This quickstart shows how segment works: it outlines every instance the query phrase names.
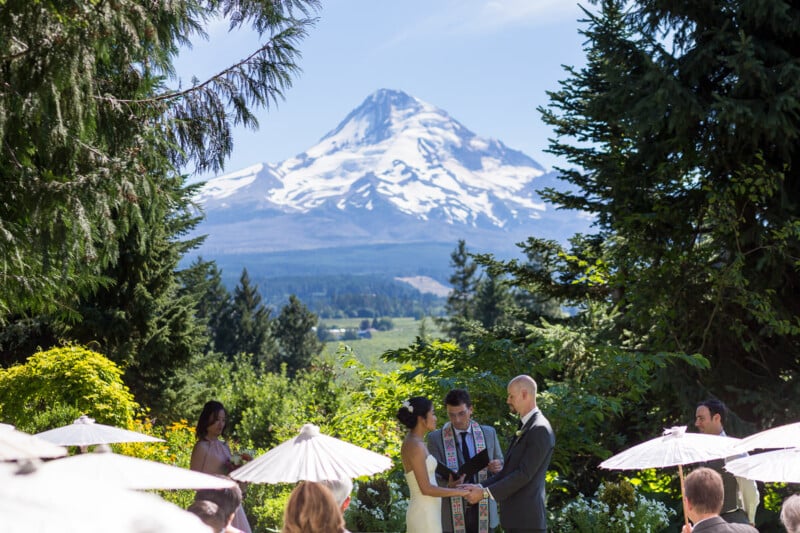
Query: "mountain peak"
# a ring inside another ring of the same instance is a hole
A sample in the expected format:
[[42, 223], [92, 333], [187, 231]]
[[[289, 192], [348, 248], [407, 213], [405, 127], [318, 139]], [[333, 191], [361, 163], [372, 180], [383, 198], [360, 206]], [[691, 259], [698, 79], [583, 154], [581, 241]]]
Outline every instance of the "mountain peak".
[[421, 102], [418, 99], [400, 90], [381, 88], [369, 95], [359, 107], [370, 105], [378, 107], [394, 107], [399, 109], [413, 107]]
[[[317, 239], [314, 243], [371, 242], [406, 242], [434, 238], [445, 239], [468, 232], [527, 231], [528, 224], [541, 219], [547, 209], [535, 191], [545, 170], [526, 154], [506, 147], [501, 141], [479, 137], [442, 110], [402, 91], [381, 88], [370, 95], [337, 126], [309, 150], [282, 162], [251, 167], [242, 172], [209, 180], [198, 198], [210, 220], [230, 225], [229, 238], [242, 242], [242, 249], [286, 237], [280, 244], [296, 246]], [[296, 236], [288, 227], [302, 228]], [[263, 231], [271, 223], [275, 231]], [[252, 233], [244, 228], [260, 228]]]
[[323, 144], [328, 140], [332, 140], [337, 148], [355, 144], [359, 145], [379, 143], [392, 136], [397, 125], [407, 118], [418, 114], [427, 108], [434, 109], [420, 100], [402, 91], [387, 89], [379, 89], [370, 95], [357, 107], [347, 115], [337, 127], [322, 138], [319, 144]]

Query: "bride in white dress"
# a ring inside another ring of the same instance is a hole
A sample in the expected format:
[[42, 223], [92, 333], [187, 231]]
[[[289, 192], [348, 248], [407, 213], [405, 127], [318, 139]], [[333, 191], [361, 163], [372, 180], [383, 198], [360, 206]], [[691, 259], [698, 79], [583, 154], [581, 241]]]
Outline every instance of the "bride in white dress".
[[410, 500], [406, 516], [407, 533], [442, 533], [441, 512], [441, 497], [466, 496], [468, 491], [460, 489], [440, 487], [436, 484], [435, 473], [437, 461], [428, 451], [423, 438], [430, 431], [436, 429], [436, 418], [431, 400], [421, 397], [414, 397], [404, 401], [396, 417], [409, 429], [401, 448], [401, 456], [406, 479], [409, 487]]

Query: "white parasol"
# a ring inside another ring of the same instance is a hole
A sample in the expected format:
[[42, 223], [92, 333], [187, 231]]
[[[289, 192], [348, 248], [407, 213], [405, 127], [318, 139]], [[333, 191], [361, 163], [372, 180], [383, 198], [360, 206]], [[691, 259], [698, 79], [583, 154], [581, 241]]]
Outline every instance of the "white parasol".
[[40, 471], [29, 464], [23, 473], [0, 473], [0, 529], [5, 533], [120, 533], [208, 533], [209, 529], [197, 517], [154, 495], [126, 490], [98, 482], [73, 477], [55, 478], [41, 475]]
[[48, 430], [35, 435], [54, 444], [65, 446], [86, 446], [102, 444], [133, 442], [164, 442], [163, 440], [149, 435], [124, 429], [97, 423], [86, 415], [82, 415], [71, 424]]
[[45, 463], [40, 468], [42, 476], [61, 477], [66, 479], [83, 478], [103, 481], [121, 488], [146, 490], [151, 489], [222, 489], [234, 486], [235, 482], [229, 479], [190, 470], [163, 463], [117, 454], [110, 451], [98, 450], [92, 453], [86, 453]]
[[[710, 461], [739, 454], [733, 447], [740, 440], [735, 438], [695, 433], [686, 433], [686, 426], [677, 426], [664, 430], [662, 435], [621, 452], [602, 462], [599, 466], [606, 469], [619, 470], [640, 470], [654, 468], [678, 467], [681, 487], [682, 496], [684, 491], [683, 465]], [[688, 518], [684, 509], [685, 521], [688, 525]]]
[[742, 451], [748, 451], [758, 449], [792, 448], [800, 445], [800, 422], [797, 422], [775, 427], [752, 435], [743, 439], [736, 445], [736, 449]]
[[304, 424], [298, 436], [283, 443], [243, 466], [231, 472], [231, 477], [239, 481], [261, 483], [291, 483], [303, 480], [318, 481], [333, 479], [353, 478], [377, 473], [391, 468], [393, 462], [389, 458], [366, 449], [327, 435], [321, 434], [318, 426], [311, 424]]
[[6, 424], [0, 424], [0, 461], [13, 461], [25, 459], [61, 457], [67, 455], [68, 451], [64, 448], [30, 434], [17, 430], [12, 425]]
[[727, 462], [724, 467], [728, 471], [737, 476], [756, 481], [773, 482], [800, 483], [800, 448], [789, 448], [754, 454]]

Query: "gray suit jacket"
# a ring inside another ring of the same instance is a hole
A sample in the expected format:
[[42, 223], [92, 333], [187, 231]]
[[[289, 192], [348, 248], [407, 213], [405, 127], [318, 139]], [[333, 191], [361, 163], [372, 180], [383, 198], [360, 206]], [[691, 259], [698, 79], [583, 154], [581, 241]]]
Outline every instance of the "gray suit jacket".
[[[481, 425], [485, 440], [490, 460], [498, 459], [502, 460], [502, 450], [495, 429], [490, 426]], [[429, 433], [427, 440], [427, 446], [429, 451], [436, 459], [446, 465], [446, 462], [442, 430], [436, 430]], [[442, 498], [442, 520], [443, 532], [453, 532], [453, 527], [450, 498]], [[497, 508], [497, 503], [490, 499], [489, 503], [490, 511], [490, 528], [495, 528], [499, 523]], [[457, 446], [457, 453], [459, 466], [463, 463], [463, 458], [461, 452], [460, 446]], [[448, 480], [437, 476], [437, 480], [440, 486], [446, 486]], [[458, 438], [455, 439], [458, 445]]]
[[505, 456], [503, 469], [484, 483], [500, 506], [500, 523], [504, 529], [525, 529], [546, 530], [545, 487], [545, 477], [555, 445], [555, 437], [549, 422], [538, 409], [521, 429], [522, 434], [512, 442]]
[[729, 523], [719, 516], [716, 516], [699, 522], [697, 526], [692, 528], [692, 533], [758, 533], [758, 530], [750, 525], [744, 524]]

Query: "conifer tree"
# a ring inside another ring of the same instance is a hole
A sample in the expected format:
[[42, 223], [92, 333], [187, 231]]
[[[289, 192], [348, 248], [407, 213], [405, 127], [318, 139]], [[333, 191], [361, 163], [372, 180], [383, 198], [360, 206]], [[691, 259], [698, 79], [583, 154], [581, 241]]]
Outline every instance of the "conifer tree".
[[506, 314], [512, 303], [511, 294], [508, 287], [507, 281], [500, 276], [487, 271], [477, 283], [474, 308], [475, 319], [480, 323], [483, 328], [490, 329], [499, 324], [501, 320]]
[[157, 409], [160, 396], [167, 387], [176, 369], [187, 364], [207, 341], [202, 322], [196, 316], [198, 294], [186, 290], [180, 279], [179, 262], [187, 250], [197, 245], [197, 238], [181, 242], [180, 237], [195, 227], [200, 218], [190, 210], [190, 198], [197, 186], [184, 187], [184, 177], [172, 181], [160, 180], [159, 194], [141, 206], [142, 223], [131, 226], [118, 244], [120, 259], [101, 272], [109, 283], [81, 299], [76, 309], [82, 319], [76, 323], [62, 322], [60, 328], [63, 336], [87, 345], [97, 345], [105, 355], [125, 368], [125, 380], [139, 401]]
[[474, 301], [476, 294], [477, 280], [476, 276], [477, 264], [471, 260], [465, 242], [462, 238], [458, 243], [457, 247], [451, 254], [450, 266], [454, 269], [449, 279], [452, 289], [448, 295], [445, 307], [446, 317], [437, 321], [450, 337], [460, 342], [463, 340], [463, 336], [469, 322], [475, 319]]
[[[572, 70], [543, 113], [545, 121], [555, 127], [558, 137], [549, 150], [572, 164], [560, 174], [576, 187], [565, 193], [550, 191], [548, 196], [560, 205], [586, 211], [598, 217], [598, 239], [582, 241], [583, 247], [565, 255], [587, 266], [581, 287], [590, 287], [595, 295], [614, 302], [622, 312], [618, 328], [648, 350], [704, 354], [711, 363], [711, 370], [699, 376], [697, 368], [670, 368], [656, 376], [675, 397], [664, 401], [684, 413], [697, 399], [716, 394], [751, 420], [782, 418], [795, 409], [786, 402], [799, 391], [797, 354], [800, 350], [800, 301], [796, 296], [800, 282], [800, 172], [795, 164], [800, 154], [800, 48], [800, 13], [792, 1], [713, 0], [701, 6], [690, 0], [672, 2], [603, 0], [594, 14], [587, 12], [587, 66]], [[606, 272], [591, 284], [589, 268], [599, 267]], [[769, 391], [768, 395], [751, 393], [755, 390]]]
[[291, 295], [289, 301], [281, 310], [275, 322], [274, 337], [278, 345], [278, 353], [277, 358], [273, 360], [271, 366], [274, 371], [278, 370], [281, 364], [287, 364], [287, 373], [291, 376], [295, 375], [298, 371], [309, 367], [314, 357], [320, 354], [324, 346], [319, 340], [313, 330], [319, 319], [295, 295]]
[[185, 291], [196, 294], [197, 304], [195, 314], [197, 319], [205, 329], [206, 344], [202, 350], [206, 354], [215, 351], [216, 336], [231, 306], [231, 295], [222, 282], [220, 270], [214, 261], [206, 261], [201, 257], [197, 257], [187, 269], [179, 273], [182, 285]]
[[270, 318], [271, 310], [263, 305], [257, 286], [251, 283], [246, 267], [242, 272], [238, 285], [235, 287], [230, 305], [222, 307], [223, 314], [218, 321], [215, 347], [217, 351], [226, 355], [231, 361], [234, 355], [242, 353], [250, 356], [255, 367], [267, 363], [274, 357], [275, 347], [271, 337], [272, 324]]
[[[188, 165], [201, 170], [218, 170], [232, 148], [231, 130], [234, 124], [257, 125], [251, 109], [272, 104], [281, 97], [297, 70], [298, 44], [314, 21], [310, 15], [319, 7], [318, 0], [179, 2], [116, 0], [112, 2], [38, 2], [6, 0], [0, 10], [0, 170], [0, 254], [4, 266], [0, 273], [0, 321], [21, 310], [61, 312], [77, 319], [72, 304], [104, 283], [101, 271], [119, 259], [119, 244], [133, 224], [142, 223], [140, 208], [161, 190], [156, 173], [169, 179]], [[262, 38], [256, 50], [208, 80], [194, 80], [187, 87], [174, 77], [173, 61], [181, 46], [203, 37], [203, 24], [219, 16], [229, 20], [231, 32], [250, 25]]]

